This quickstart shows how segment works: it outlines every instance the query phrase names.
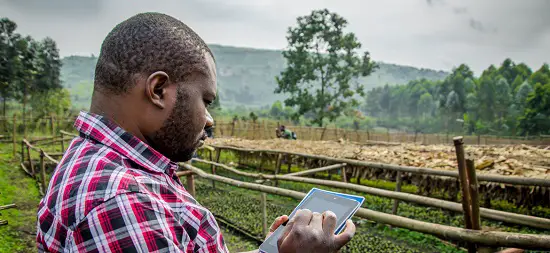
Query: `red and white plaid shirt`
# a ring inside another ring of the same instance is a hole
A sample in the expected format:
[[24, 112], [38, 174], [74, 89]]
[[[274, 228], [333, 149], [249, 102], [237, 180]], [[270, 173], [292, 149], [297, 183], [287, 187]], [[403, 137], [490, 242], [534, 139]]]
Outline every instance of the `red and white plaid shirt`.
[[198, 204], [195, 200], [184, 188], [175, 173], [177, 165], [135, 137], [102, 116], [81, 112], [75, 123], [76, 128], [81, 135], [73, 140], [53, 173], [45, 196], [40, 203], [38, 212], [37, 241], [39, 252], [228, 252], [218, 226], [211, 212]]

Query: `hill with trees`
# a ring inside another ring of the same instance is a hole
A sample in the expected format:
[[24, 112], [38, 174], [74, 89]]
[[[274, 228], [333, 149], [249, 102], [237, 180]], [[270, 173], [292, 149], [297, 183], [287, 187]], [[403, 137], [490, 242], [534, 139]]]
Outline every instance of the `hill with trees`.
[[[282, 101], [288, 97], [287, 95], [274, 93], [277, 83], [275, 79], [285, 68], [286, 62], [281, 50], [256, 49], [216, 45], [209, 45], [216, 58], [219, 94], [222, 107], [233, 107], [237, 106], [256, 107], [273, 104], [277, 99]], [[88, 107], [90, 103], [93, 78], [97, 56], [70, 56], [62, 59], [63, 64], [61, 74], [63, 85], [70, 91], [72, 104], [79, 109]], [[413, 80], [424, 78], [428, 80], [441, 80], [448, 76], [447, 72], [423, 69], [407, 66], [377, 62], [379, 68], [368, 77], [360, 79], [366, 90], [387, 84], [401, 84]]]

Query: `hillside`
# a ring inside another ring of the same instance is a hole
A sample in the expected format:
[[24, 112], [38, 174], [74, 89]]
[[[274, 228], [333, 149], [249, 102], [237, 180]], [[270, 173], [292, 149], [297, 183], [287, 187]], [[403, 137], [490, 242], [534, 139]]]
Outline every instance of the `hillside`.
[[[216, 45], [209, 45], [216, 58], [217, 65], [219, 94], [222, 106], [235, 106], [239, 105], [250, 106], [259, 106], [272, 104], [275, 100], [283, 100], [285, 96], [273, 93], [276, 86], [275, 77], [284, 69], [285, 62], [280, 51], [276, 50], [255, 49]], [[90, 102], [94, 71], [97, 58], [93, 56], [89, 57], [83, 56], [71, 56], [63, 59], [62, 78], [65, 87], [69, 89], [73, 103], [77, 108], [87, 108]], [[442, 79], [449, 73], [427, 69], [420, 69], [413, 67], [383, 63], [379, 62], [380, 68], [370, 76], [363, 80], [365, 87], [369, 89], [386, 84], [401, 84], [416, 79], [424, 78], [432, 80]]]

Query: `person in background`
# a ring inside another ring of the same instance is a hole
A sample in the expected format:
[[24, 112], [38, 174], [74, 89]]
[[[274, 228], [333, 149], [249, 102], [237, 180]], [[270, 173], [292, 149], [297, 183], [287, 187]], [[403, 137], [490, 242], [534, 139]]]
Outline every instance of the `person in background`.
[[[204, 130], [214, 124], [206, 108], [216, 99], [217, 81], [216, 65], [213, 54], [207, 45], [193, 30], [177, 19], [161, 13], [142, 13], [134, 16], [117, 25], [103, 41], [96, 66], [91, 108], [89, 112], [81, 112], [74, 125], [79, 134], [71, 143], [52, 174], [45, 195], [38, 206], [36, 239], [39, 252], [175, 252], [200, 253], [229, 252], [214, 215], [205, 207], [199, 204], [185, 189], [176, 174], [178, 163], [189, 161], [208, 136]], [[355, 232], [355, 226], [351, 220], [347, 221], [345, 231], [335, 236], [336, 216], [331, 211], [322, 214], [300, 209], [290, 221], [287, 216], [277, 217], [270, 229], [270, 234], [283, 223], [288, 222], [278, 242], [279, 252], [328, 253], [336, 252], [351, 240]]]
[[295, 140], [297, 139], [296, 136], [296, 134], [288, 129], [283, 125], [281, 125], [276, 131], [277, 137], [279, 138]]

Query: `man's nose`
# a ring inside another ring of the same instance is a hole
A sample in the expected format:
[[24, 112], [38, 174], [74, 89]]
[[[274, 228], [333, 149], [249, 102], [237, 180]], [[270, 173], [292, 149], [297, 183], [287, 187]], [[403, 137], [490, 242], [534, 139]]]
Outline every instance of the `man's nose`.
[[214, 122], [213, 118], [212, 117], [208, 111], [208, 110], [205, 109], [205, 113], [206, 121], [205, 128], [209, 128], [213, 126]]

